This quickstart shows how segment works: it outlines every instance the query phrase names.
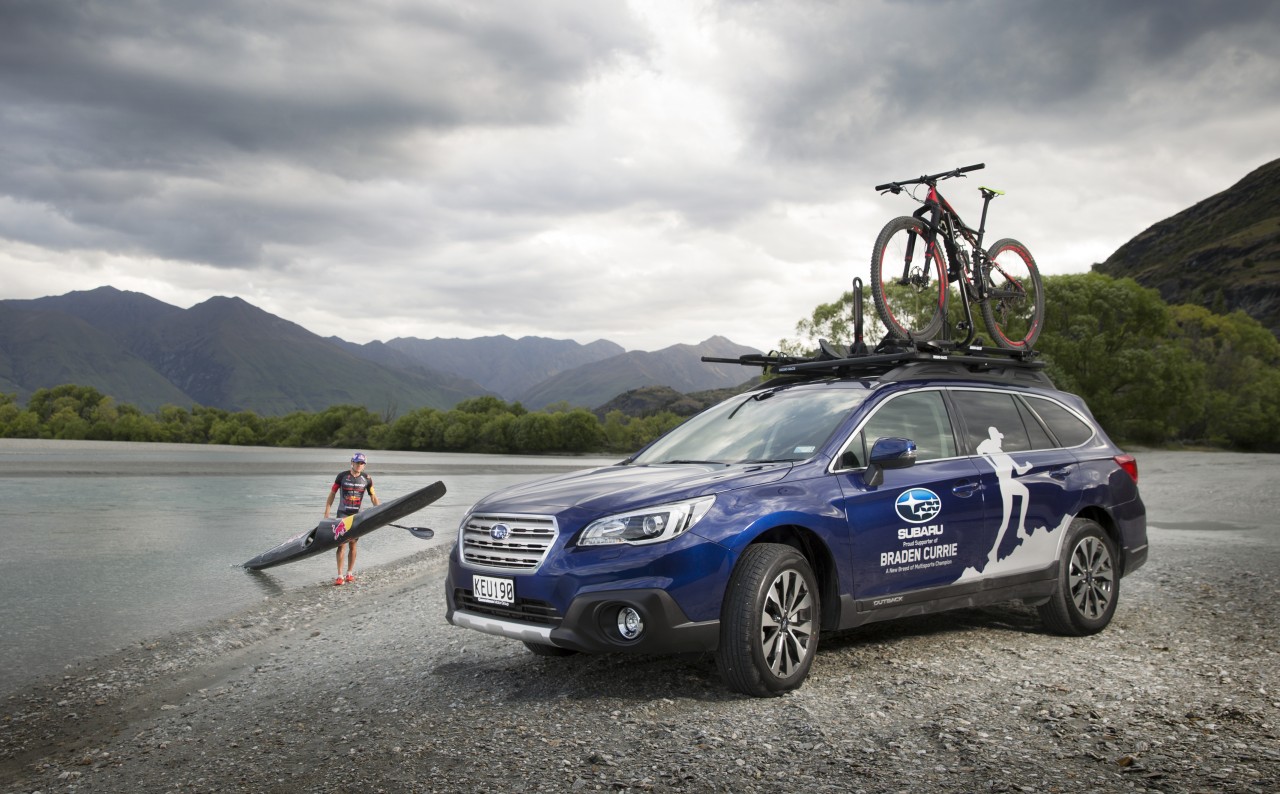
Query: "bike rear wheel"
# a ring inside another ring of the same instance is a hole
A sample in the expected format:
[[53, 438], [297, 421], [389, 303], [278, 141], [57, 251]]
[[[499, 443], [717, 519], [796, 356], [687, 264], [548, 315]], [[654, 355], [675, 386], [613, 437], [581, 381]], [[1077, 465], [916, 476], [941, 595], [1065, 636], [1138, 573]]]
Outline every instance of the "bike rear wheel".
[[924, 222], [914, 217], [903, 216], [894, 219], [884, 226], [876, 240], [871, 260], [871, 289], [875, 306], [889, 336], [900, 339], [927, 340], [937, 335], [945, 319], [948, 294], [945, 256], [934, 238], [927, 235]]
[[1034, 345], [1043, 327], [1045, 307], [1042, 280], [1034, 260], [1027, 247], [1011, 237], [996, 241], [988, 250], [987, 255], [991, 266], [988, 276], [988, 299], [981, 304], [983, 318], [987, 329], [999, 347], [1014, 350], [1028, 350]]

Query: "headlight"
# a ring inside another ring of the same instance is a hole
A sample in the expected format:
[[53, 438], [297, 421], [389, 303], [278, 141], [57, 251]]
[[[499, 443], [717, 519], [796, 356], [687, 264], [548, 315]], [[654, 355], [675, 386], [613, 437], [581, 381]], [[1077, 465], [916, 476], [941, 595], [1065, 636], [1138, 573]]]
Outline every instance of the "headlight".
[[624, 543], [639, 545], [669, 541], [689, 529], [701, 519], [714, 503], [716, 497], [710, 496], [678, 503], [654, 507], [634, 512], [611, 516], [595, 521], [584, 530], [577, 542], [577, 546], [597, 546]]

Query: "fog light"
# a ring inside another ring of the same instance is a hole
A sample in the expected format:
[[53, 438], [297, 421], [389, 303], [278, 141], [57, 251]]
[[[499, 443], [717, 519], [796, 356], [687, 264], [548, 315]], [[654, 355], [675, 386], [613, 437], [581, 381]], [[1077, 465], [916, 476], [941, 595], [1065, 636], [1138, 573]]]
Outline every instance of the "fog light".
[[618, 611], [617, 626], [620, 635], [625, 639], [630, 640], [634, 640], [641, 634], [644, 629], [644, 625], [640, 614], [634, 609], [630, 607], [623, 607]]

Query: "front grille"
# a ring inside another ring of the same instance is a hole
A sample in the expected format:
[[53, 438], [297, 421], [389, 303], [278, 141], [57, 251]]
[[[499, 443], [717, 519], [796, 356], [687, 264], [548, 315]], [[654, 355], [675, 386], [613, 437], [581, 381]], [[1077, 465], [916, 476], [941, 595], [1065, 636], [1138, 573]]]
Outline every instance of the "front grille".
[[517, 599], [513, 605], [499, 605], [478, 601], [473, 595], [473, 591], [456, 588], [454, 592], [457, 609], [472, 613], [482, 614], [506, 620], [516, 620], [538, 624], [555, 626], [560, 623], [561, 617], [557, 610], [547, 602], [530, 599]]
[[[558, 527], [553, 516], [473, 514], [467, 518], [462, 531], [462, 559], [469, 567], [512, 572], [532, 572], [538, 569], [558, 534]], [[506, 533], [498, 532], [495, 538], [494, 527], [506, 526]]]

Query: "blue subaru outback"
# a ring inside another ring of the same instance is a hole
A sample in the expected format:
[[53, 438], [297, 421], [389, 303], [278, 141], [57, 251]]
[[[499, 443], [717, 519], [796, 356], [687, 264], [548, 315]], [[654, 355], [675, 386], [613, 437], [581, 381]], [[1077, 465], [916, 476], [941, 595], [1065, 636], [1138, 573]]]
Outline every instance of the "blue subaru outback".
[[801, 686], [823, 634], [876, 621], [1017, 599], [1036, 605], [1049, 632], [1083, 636], [1103, 630], [1116, 610], [1121, 577], [1143, 565], [1147, 555], [1146, 523], [1135, 460], [1112, 443], [1078, 397], [1055, 389], [1036, 362], [912, 352], [810, 362], [767, 356], [741, 358], [779, 375], [696, 416], [618, 465], [518, 485], [489, 495], [473, 507], [460, 526], [446, 584], [449, 621], [455, 625], [520, 640], [536, 654], [712, 652], [726, 684], [741, 693], [769, 697]]

